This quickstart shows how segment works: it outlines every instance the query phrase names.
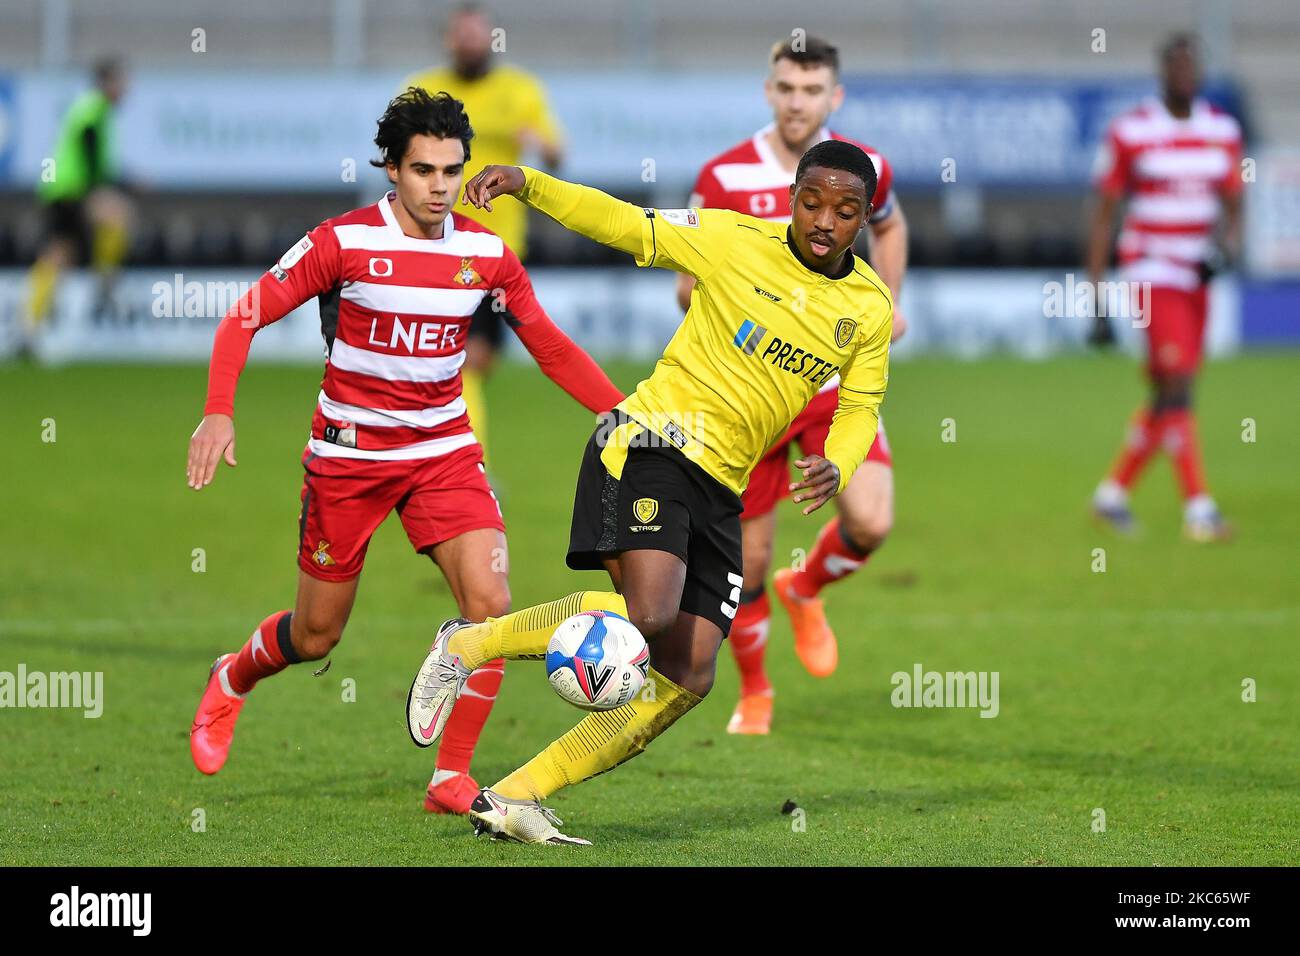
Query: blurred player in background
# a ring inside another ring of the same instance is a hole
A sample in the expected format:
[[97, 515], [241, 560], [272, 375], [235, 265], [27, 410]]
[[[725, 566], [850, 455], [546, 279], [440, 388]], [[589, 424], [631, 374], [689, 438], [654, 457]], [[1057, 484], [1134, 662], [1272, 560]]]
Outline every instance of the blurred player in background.
[[24, 351], [30, 350], [33, 337], [51, 309], [60, 273], [69, 266], [89, 262], [100, 278], [95, 314], [99, 315], [109, 299], [116, 275], [127, 253], [132, 205], [119, 183], [118, 152], [114, 124], [116, 109], [127, 89], [127, 75], [124, 63], [115, 57], [100, 61], [93, 69], [94, 86], [76, 98], [63, 117], [49, 168], [44, 170], [37, 196], [44, 207], [48, 235], [31, 271], [24, 320]]
[[[469, 319], [481, 301], [501, 290], [514, 318], [511, 326], [545, 373], [592, 412], [606, 412], [623, 397], [591, 358], [556, 328], [536, 300], [529, 278], [510, 247], [483, 225], [453, 212], [474, 132], [459, 101], [413, 88], [389, 103], [375, 138], [394, 189], [377, 203], [324, 222], [299, 241], [222, 320], [215, 336], [204, 417], [190, 443], [186, 480], [197, 491], [211, 482], [221, 459], [235, 466], [233, 413], [236, 385], [257, 329], [276, 321], [310, 299], [318, 298], [328, 360], [307, 447], [299, 535], [299, 581], [295, 609], [276, 611], [263, 621], [240, 651], [217, 658], [191, 730], [192, 757], [202, 773], [215, 774], [225, 763], [244, 698], [258, 681], [298, 662], [324, 658], [337, 643], [352, 609], [369, 540], [391, 511], [397, 511], [415, 551], [429, 555], [445, 576], [465, 623], [509, 611], [505, 532], [500, 507], [486, 480], [482, 453], [461, 395], [460, 374]], [[433, 812], [465, 813], [479, 789], [468, 773], [470, 759], [501, 682], [503, 662], [497, 659], [475, 673], [449, 722], [424, 805]]]
[[[792, 40], [773, 46], [765, 90], [774, 121], [750, 138], [709, 161], [702, 169], [689, 202], [692, 207], [723, 208], [777, 222], [789, 222], [791, 215], [789, 190], [800, 158], [813, 144], [829, 139], [854, 142], [826, 128], [826, 120], [844, 101], [837, 48], [810, 35], [795, 49]], [[828, 381], [752, 473], [743, 497], [744, 590], [730, 636], [731, 649], [741, 675], [741, 696], [726, 729], [733, 734], [768, 734], [772, 719], [773, 689], [763, 666], [771, 615], [764, 583], [771, 563], [775, 531], [775, 508], [789, 485], [788, 449], [796, 441], [804, 454], [821, 454], [837, 404], [838, 378]], [[822, 528], [802, 569], [783, 568], [775, 574], [774, 587], [792, 622], [798, 657], [813, 676], [828, 677], [837, 666], [837, 645], [819, 596], [822, 587], [853, 573], [885, 542], [893, 521], [892, 461], [882, 421], [868, 458], [836, 501], [839, 514]], [[902, 209], [892, 191], [892, 172], [883, 155], [858, 142], [872, 160], [878, 176], [870, 224], [870, 260], [897, 304], [906, 265], [908, 232]], [[684, 272], [678, 276], [678, 301], [683, 310], [689, 309], [695, 278]], [[906, 325], [895, 308], [893, 337], [901, 337]]]
[[[1118, 257], [1124, 279], [1141, 287], [1139, 315], [1147, 321], [1148, 354], [1146, 371], [1153, 390], [1150, 402], [1139, 409], [1117, 461], [1094, 495], [1093, 508], [1096, 517], [1124, 533], [1134, 529], [1128, 494], [1155, 452], [1162, 447], [1172, 458], [1184, 500], [1184, 534], [1199, 543], [1224, 539], [1232, 533], [1206, 488], [1191, 403], [1192, 384], [1201, 362], [1208, 307], [1208, 282], [1222, 257], [1235, 258], [1240, 242], [1242, 136], [1238, 121], [1196, 96], [1201, 78], [1195, 39], [1181, 33], [1170, 38], [1159, 50], [1161, 95], [1118, 117], [1111, 125], [1099, 157], [1096, 208], [1092, 222], [1087, 265], [1092, 282], [1102, 281], [1109, 260], [1113, 220], [1120, 200], [1129, 199], [1118, 243]], [[1113, 334], [1103, 310], [1099, 308], [1094, 338], [1103, 342]], [[1222, 213], [1224, 220], [1221, 246], [1215, 243], [1215, 230]]]
[[[505, 32], [496, 27], [486, 7], [469, 2], [453, 9], [441, 40], [451, 65], [413, 75], [402, 86], [417, 86], [433, 94], [444, 90], [464, 104], [475, 125], [474, 163], [466, 168], [467, 179], [489, 164], [517, 165], [525, 153], [536, 153], [547, 168], [557, 167], [563, 159], [562, 134], [546, 100], [544, 88], [536, 77], [520, 68], [494, 63], [505, 44], [496, 45]], [[514, 323], [511, 314], [488, 296], [473, 317], [466, 346], [466, 361], [462, 374], [464, 398], [486, 456], [487, 441], [487, 414], [483, 385], [504, 340], [504, 325]], [[472, 217], [493, 230], [523, 260], [527, 260], [526, 207], [512, 199], [494, 205], [493, 211], [474, 210]]]

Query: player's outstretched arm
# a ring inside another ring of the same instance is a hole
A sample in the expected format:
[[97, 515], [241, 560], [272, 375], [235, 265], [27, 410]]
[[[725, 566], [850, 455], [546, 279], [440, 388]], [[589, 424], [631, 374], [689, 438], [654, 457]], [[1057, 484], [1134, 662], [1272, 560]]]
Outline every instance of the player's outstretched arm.
[[871, 223], [871, 261], [872, 267], [888, 287], [895, 306], [893, 319], [892, 342], [899, 339], [906, 333], [907, 323], [897, 309], [908, 259], [909, 229], [901, 204], [895, 202], [890, 215], [880, 221]]
[[509, 309], [513, 319], [509, 324], [544, 373], [576, 400], [593, 413], [607, 412], [624, 397], [591, 357], [559, 329], [546, 314], [538, 301], [527, 273], [513, 252], [507, 247], [500, 261], [500, 271], [494, 278], [502, 293], [501, 299], [493, 301], [494, 309], [498, 303]]
[[547, 316], [543, 315], [538, 319], [518, 326], [515, 331], [544, 374], [590, 411], [597, 413], [608, 412], [625, 397], [613, 384], [604, 371], [588, 353], [570, 339]]
[[1095, 308], [1087, 341], [1094, 346], [1108, 346], [1115, 341], [1114, 331], [1107, 316], [1103, 282], [1110, 257], [1112, 229], [1118, 203], [1117, 197], [1109, 193], [1100, 192], [1096, 198], [1091, 214], [1087, 244], [1087, 257], [1086, 268], [1094, 293]]
[[187, 485], [197, 491], [211, 483], [220, 460], [224, 457], [230, 467], [236, 466], [234, 439], [233, 410], [238, 379], [246, 362], [254, 334], [264, 321], [259, 306], [262, 301], [260, 283], [244, 296], [223, 318], [216, 330], [209, 370], [208, 390], [203, 418], [190, 439], [186, 472]]
[[644, 248], [642, 232], [645, 213], [642, 208], [614, 198], [594, 188], [563, 181], [528, 167], [489, 165], [464, 186], [464, 203], [491, 211], [493, 198], [508, 194], [550, 216], [567, 228], [603, 244], [639, 256]]
[[[901, 205], [895, 201], [892, 213], [882, 220], [870, 223], [871, 237], [871, 265], [889, 289], [894, 302], [898, 302], [907, 265], [909, 236], [909, 227]], [[899, 333], [895, 328], [895, 340]]]
[[231, 307], [218, 325], [214, 338], [204, 416], [191, 438], [186, 473], [188, 486], [198, 491], [213, 480], [219, 462], [223, 457], [230, 467], [236, 466], [233, 417], [236, 388], [257, 330], [278, 321], [308, 300], [335, 285], [339, 280], [341, 264], [340, 247], [332, 229], [325, 223], [305, 236], [280, 258], [278, 263]]
[[190, 439], [186, 473], [187, 485], [197, 491], [212, 483], [219, 461], [224, 457], [230, 467], [236, 466], [233, 422], [234, 400], [238, 379], [246, 362], [254, 335], [258, 328], [275, 321], [292, 310], [282, 305], [268, 306], [264, 293], [265, 278], [232, 307], [218, 325], [214, 338], [204, 416]]

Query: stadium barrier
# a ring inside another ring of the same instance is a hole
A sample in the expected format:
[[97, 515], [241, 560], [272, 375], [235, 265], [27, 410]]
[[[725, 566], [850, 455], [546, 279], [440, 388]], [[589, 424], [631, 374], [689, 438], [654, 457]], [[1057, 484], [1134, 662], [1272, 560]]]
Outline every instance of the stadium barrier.
[[[206, 362], [217, 322], [260, 275], [252, 270], [197, 270], [178, 272], [140, 269], [124, 271], [108, 304], [97, 303], [98, 283], [88, 272], [70, 273], [60, 287], [53, 319], [41, 331], [34, 348], [39, 359], [49, 363], [80, 361]], [[940, 353], [970, 359], [1001, 353], [1034, 360], [1081, 348], [1090, 317], [1077, 274], [1032, 270], [915, 270], [909, 273], [900, 308], [910, 328], [894, 348], [896, 358]], [[655, 269], [530, 269], [539, 299], [561, 329], [595, 355], [649, 360], [657, 357], [683, 318], [675, 302], [673, 274]], [[314, 300], [257, 335], [251, 358], [255, 361], [321, 362], [322, 354], [318, 312]], [[1237, 278], [1225, 275], [1213, 282], [1208, 346], [1211, 356], [1233, 352], [1242, 341], [1241, 292]], [[12, 354], [18, 346], [18, 313], [27, 287], [25, 270], [0, 270], [0, 358]], [[1135, 320], [1115, 321], [1121, 347], [1139, 351], [1142, 337]], [[511, 354], [525, 355], [521, 344], [510, 339]]]

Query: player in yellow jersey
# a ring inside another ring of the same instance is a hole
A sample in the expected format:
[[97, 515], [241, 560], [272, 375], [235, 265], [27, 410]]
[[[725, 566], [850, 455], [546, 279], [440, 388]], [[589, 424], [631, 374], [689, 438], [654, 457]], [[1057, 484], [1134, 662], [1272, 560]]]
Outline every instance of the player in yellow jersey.
[[689, 311], [652, 373], [597, 429], [587, 446], [579, 474], [568, 555], [570, 568], [608, 570], [615, 592], [586, 591], [478, 624], [457, 620], [444, 623], [410, 690], [407, 717], [412, 739], [424, 746], [436, 740], [466, 678], [479, 665], [494, 658], [542, 659], [555, 626], [574, 613], [598, 609], [625, 616], [643, 632], [650, 647], [649, 691], [616, 710], [593, 713], [517, 771], [481, 793], [469, 811], [478, 831], [524, 842], [586, 843], [563, 834], [541, 801], [565, 786], [606, 771], [635, 755], [710, 692], [717, 654], [736, 613], [742, 588], [740, 498], [752, 469], [824, 382], [839, 374], [838, 408], [825, 443], [825, 458], [811, 454], [796, 462], [803, 478], [789, 487], [807, 515], [841, 492], [875, 439], [886, 382], [893, 307], [886, 285], [850, 248], [871, 214], [877, 174], [869, 157], [856, 145], [830, 139], [805, 152], [790, 190], [790, 225], [716, 209], [646, 210], [527, 168], [490, 166], [465, 186], [466, 202], [487, 207], [500, 195], [510, 193], [578, 233], [633, 255], [638, 263], [688, 273], [698, 281]]
[[[466, 180], [489, 165], [515, 165], [529, 152], [537, 153], [546, 167], [558, 167], [563, 157], [562, 135], [539, 80], [531, 73], [510, 65], [497, 64], [496, 39], [504, 36], [483, 7], [469, 2], [454, 9], [447, 22], [442, 40], [450, 65], [409, 76], [402, 88], [416, 86], [434, 94], [444, 91], [463, 103], [467, 114], [473, 119], [475, 134], [473, 161], [466, 166]], [[511, 318], [490, 295], [473, 315], [466, 344], [466, 360], [462, 369], [463, 393], [475, 431], [486, 451], [487, 419], [482, 386], [504, 341], [504, 328]], [[522, 261], [527, 256], [526, 211], [522, 204], [509, 199], [488, 210], [479, 209], [472, 218], [491, 228]]]

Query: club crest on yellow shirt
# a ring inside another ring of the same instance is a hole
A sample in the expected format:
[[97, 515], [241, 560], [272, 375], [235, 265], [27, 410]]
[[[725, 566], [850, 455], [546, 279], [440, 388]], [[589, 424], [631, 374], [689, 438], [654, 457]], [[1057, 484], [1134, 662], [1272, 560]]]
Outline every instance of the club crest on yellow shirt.
[[462, 259], [461, 265], [454, 280], [468, 287], [483, 281], [481, 276], [473, 267], [473, 257]]
[[856, 321], [846, 317], [838, 320], [835, 330], [835, 339], [836, 343], [839, 348], [845, 348], [851, 342], [857, 326]]
[[659, 506], [657, 500], [652, 498], [639, 498], [633, 504], [633, 512], [638, 521], [643, 524], [647, 524], [654, 519], [657, 514]]

